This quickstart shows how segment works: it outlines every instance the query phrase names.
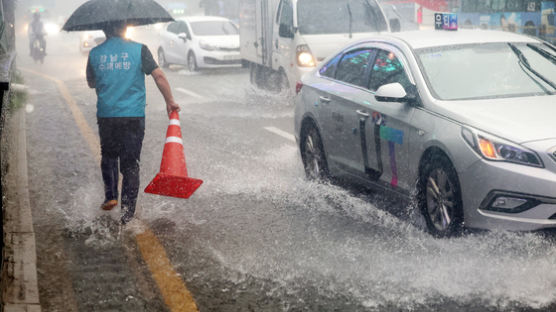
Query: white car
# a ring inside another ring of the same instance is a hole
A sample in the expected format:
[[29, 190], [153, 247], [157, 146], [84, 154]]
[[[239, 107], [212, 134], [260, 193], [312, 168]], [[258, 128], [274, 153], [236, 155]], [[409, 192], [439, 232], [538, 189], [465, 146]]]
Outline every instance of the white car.
[[97, 30], [99, 31], [87, 31], [82, 34], [80, 39], [79, 48], [80, 52], [84, 54], [88, 54], [90, 50], [91, 50], [95, 47], [103, 43], [106, 39], [105, 35], [103, 31]]
[[241, 65], [239, 34], [238, 27], [232, 22], [226, 18], [218, 17], [198, 16], [200, 17], [186, 17], [178, 19], [174, 22], [169, 23], [160, 33], [161, 42], [157, 50], [159, 65], [162, 67], [167, 67], [172, 64], [186, 65], [190, 71], [195, 71], [201, 68], [209, 68], [233, 66]]

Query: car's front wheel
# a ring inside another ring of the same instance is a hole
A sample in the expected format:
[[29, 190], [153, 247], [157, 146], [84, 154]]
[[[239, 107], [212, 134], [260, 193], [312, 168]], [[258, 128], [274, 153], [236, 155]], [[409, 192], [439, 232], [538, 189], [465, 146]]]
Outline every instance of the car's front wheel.
[[437, 237], [450, 237], [460, 234], [463, 226], [463, 208], [461, 196], [461, 191], [456, 171], [450, 161], [446, 156], [437, 154], [427, 159], [422, 171], [419, 186], [419, 206], [427, 224], [427, 227], [430, 233]]
[[194, 53], [192, 52], [191, 51], [188, 55], [187, 62], [188, 68], [190, 72], [196, 72], [198, 69], [196, 58]]
[[289, 90], [290, 92], [290, 87], [289, 83], [288, 78], [284, 70], [280, 70], [279, 72], [278, 85], [278, 92], [282, 93], [283, 94], [288, 94]]
[[309, 126], [303, 133], [301, 144], [301, 149], [302, 159], [306, 175], [309, 180], [323, 180], [328, 178], [328, 170], [321, 138], [318, 132], [314, 126]]

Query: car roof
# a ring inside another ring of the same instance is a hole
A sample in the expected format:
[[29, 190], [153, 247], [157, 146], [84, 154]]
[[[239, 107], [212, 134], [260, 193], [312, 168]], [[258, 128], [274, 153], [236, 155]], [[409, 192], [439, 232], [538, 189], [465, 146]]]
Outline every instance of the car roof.
[[412, 49], [416, 49], [436, 47], [456, 45], [492, 43], [518, 42], [525, 43], [539, 43], [540, 41], [534, 38], [527, 36], [504, 31], [484, 30], [476, 30], [462, 29], [456, 31], [434, 30], [422, 30], [392, 33], [380, 36], [387, 41], [393, 38], [401, 40], [407, 43]]
[[179, 20], [191, 22], [210, 21], [229, 21], [229, 19], [223, 17], [213, 16], [185, 16], [187, 17], [183, 17], [176, 19]]

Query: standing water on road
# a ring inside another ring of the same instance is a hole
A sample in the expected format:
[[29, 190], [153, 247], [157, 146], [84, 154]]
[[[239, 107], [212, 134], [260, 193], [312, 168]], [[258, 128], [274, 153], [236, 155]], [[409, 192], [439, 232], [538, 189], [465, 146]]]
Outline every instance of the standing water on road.
[[[257, 158], [246, 157], [245, 162], [251, 163], [251, 170], [242, 170], [244, 166], [217, 165], [212, 174], [207, 172], [209, 178], [205, 191], [199, 194], [218, 208], [195, 210], [194, 216], [187, 216], [183, 227], [189, 227], [192, 220], [205, 220], [203, 233], [214, 226], [234, 237], [220, 241], [199, 241], [198, 244], [212, 250], [216, 259], [231, 272], [232, 280], [240, 284], [246, 280], [237, 279], [237, 273], [272, 281], [276, 284], [275, 295], [293, 298], [308, 296], [306, 288], [314, 288], [320, 297], [345, 297], [370, 310], [388, 307], [403, 307], [409, 310], [425, 306], [440, 306], [447, 302], [466, 307], [479, 307], [483, 306], [508, 309], [518, 306], [542, 309], [556, 300], [556, 244], [542, 235], [527, 233], [492, 232], [442, 240], [433, 238], [411, 223], [419, 224], [418, 220], [401, 220], [374, 206], [386, 205], [381, 201], [358, 197], [339, 187], [312, 183], [304, 180], [297, 148], [285, 145]], [[226, 202], [220, 206], [215, 197]], [[176, 207], [175, 213], [179, 214], [180, 208]]]

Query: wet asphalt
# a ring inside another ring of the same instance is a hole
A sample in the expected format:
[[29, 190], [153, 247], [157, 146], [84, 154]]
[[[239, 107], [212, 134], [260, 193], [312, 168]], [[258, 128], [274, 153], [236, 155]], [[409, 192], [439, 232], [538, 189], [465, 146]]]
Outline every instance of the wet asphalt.
[[[306, 182], [295, 142], [266, 130], [271, 127], [293, 134], [293, 106], [279, 95], [254, 89], [250, 86], [248, 72], [241, 68], [202, 71], [192, 74], [182, 67], [175, 66], [165, 70], [181, 108], [181, 122], [189, 175], [206, 181], [190, 200], [180, 200], [140, 194], [137, 217], [150, 227], [162, 244], [173, 267], [193, 295], [201, 311], [556, 311], [556, 244], [554, 237], [533, 233], [471, 233], [461, 238], [439, 241], [423, 232], [422, 221], [412, 207], [371, 192]], [[39, 287], [43, 311], [168, 311], [167, 306], [137, 247], [134, 228], [120, 232], [117, 222], [120, 211], [102, 212], [98, 207], [103, 199], [99, 166], [54, 83], [30, 72], [22, 71], [31, 93], [26, 109], [30, 190], [37, 244]], [[33, 64], [26, 54], [24, 41], [17, 60], [19, 66], [49, 75], [63, 81], [85, 117], [88, 126], [96, 132], [94, 91], [87, 88], [84, 76], [86, 57], [77, 52], [77, 36], [62, 34], [49, 39], [50, 50], [44, 65]], [[167, 123], [163, 99], [148, 77], [147, 119], [141, 164], [141, 188], [145, 187], [158, 171]], [[154, 37], [143, 37], [155, 50]]]

